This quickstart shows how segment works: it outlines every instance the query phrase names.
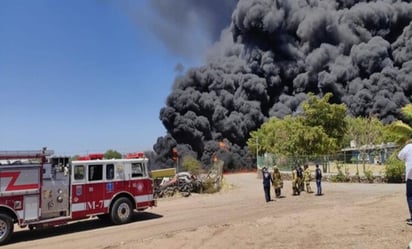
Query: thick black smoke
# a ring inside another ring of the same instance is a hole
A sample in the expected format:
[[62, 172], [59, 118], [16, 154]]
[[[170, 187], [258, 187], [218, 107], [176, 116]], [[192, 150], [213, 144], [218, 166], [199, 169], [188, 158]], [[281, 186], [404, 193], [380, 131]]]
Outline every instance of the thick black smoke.
[[[230, 27], [223, 31], [219, 42], [213, 47], [206, 65], [191, 69], [175, 81], [173, 90], [167, 99], [166, 105], [160, 112], [160, 118], [170, 135], [158, 139], [158, 143], [154, 146], [155, 152], [161, 155], [170, 153], [171, 148], [177, 145], [183, 146], [182, 155], [193, 150], [206, 166], [217, 153], [229, 153], [232, 167], [250, 167], [253, 163], [245, 145], [251, 131], [255, 130], [271, 116], [281, 117], [298, 112], [309, 91], [321, 96], [328, 92], [333, 93], [333, 103], [346, 103], [351, 115], [358, 116], [377, 115], [380, 119], [387, 123], [400, 117], [399, 108], [410, 102], [412, 88], [412, 5], [409, 1], [387, 0], [378, 1], [324, 0], [240, 0], [233, 12]], [[220, 141], [224, 141], [225, 146], [220, 146]]]

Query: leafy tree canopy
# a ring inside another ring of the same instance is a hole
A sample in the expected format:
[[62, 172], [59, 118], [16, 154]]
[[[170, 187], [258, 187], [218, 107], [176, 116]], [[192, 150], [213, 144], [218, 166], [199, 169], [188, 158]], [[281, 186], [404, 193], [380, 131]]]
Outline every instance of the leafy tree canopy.
[[107, 150], [104, 154], [104, 158], [109, 159], [120, 159], [122, 158], [122, 154], [114, 150], [110, 149], [111, 150]]
[[300, 155], [326, 154], [337, 150], [342, 143], [347, 126], [344, 119], [346, 112], [346, 108], [344, 105], [330, 104], [328, 102], [332, 95], [327, 93], [321, 100], [311, 93], [303, 104], [303, 114], [298, 116], [286, 116], [282, 119], [273, 117], [263, 124], [257, 131], [253, 131], [248, 141], [248, 145], [251, 152], [257, 152], [261, 154], [265, 152], [287, 156]]
[[354, 141], [357, 147], [360, 147], [366, 145], [373, 145], [380, 144], [383, 142], [387, 141], [387, 137], [384, 124], [380, 121], [377, 117], [373, 116], [365, 118], [366, 117], [354, 117], [346, 116], [345, 120], [347, 124], [347, 131], [345, 137], [346, 144], [349, 144], [350, 141]]
[[322, 128], [328, 137], [336, 140], [336, 146], [341, 146], [343, 141], [344, 135], [347, 129], [347, 125], [344, 119], [346, 115], [347, 107], [343, 104], [330, 104], [329, 101], [332, 96], [333, 95], [330, 93], [325, 94], [322, 99], [309, 92], [308, 99], [303, 103], [304, 117], [304, 122], [305, 126], [310, 127], [314, 127], [318, 126]]
[[412, 104], [409, 104], [400, 109], [402, 110], [401, 111], [406, 120], [406, 122], [401, 121], [401, 120], [396, 121], [388, 125], [387, 129], [388, 133], [392, 136], [394, 141], [398, 144], [401, 145], [405, 144], [408, 140], [412, 138]]

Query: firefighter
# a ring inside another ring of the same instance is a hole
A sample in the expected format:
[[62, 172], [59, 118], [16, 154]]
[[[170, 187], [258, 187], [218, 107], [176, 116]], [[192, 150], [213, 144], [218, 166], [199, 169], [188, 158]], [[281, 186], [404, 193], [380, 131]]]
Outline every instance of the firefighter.
[[297, 173], [297, 168], [298, 168], [296, 165], [294, 168], [293, 166], [292, 173], [292, 187], [293, 195], [298, 195], [300, 194], [299, 183]]
[[309, 168], [307, 164], [305, 164], [304, 167], [304, 180], [307, 194], [308, 193], [314, 193], [311, 190], [310, 182], [311, 178], [311, 173]]
[[282, 181], [280, 172], [277, 166], [275, 165], [274, 164], [274, 169], [272, 177], [273, 179], [273, 185], [276, 197], [276, 198], [280, 198], [281, 194], [281, 190], [283, 187], [283, 181]]

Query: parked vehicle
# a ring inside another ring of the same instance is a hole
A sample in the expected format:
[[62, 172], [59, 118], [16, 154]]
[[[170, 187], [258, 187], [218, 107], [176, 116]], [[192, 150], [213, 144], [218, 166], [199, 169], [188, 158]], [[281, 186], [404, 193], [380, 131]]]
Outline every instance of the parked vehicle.
[[115, 224], [122, 224], [130, 221], [134, 210], [141, 211], [157, 205], [154, 198], [153, 181], [149, 176], [147, 166], [148, 159], [141, 153], [141, 157], [125, 159], [103, 159], [103, 154], [91, 154], [79, 158], [80, 160], [69, 162], [68, 158], [51, 157], [53, 152], [45, 148], [40, 151], [0, 151], [0, 244], [5, 244], [12, 236], [14, 224], [16, 223], [21, 227], [27, 226], [31, 229], [65, 224], [70, 221], [82, 219], [94, 216], [111, 220]]

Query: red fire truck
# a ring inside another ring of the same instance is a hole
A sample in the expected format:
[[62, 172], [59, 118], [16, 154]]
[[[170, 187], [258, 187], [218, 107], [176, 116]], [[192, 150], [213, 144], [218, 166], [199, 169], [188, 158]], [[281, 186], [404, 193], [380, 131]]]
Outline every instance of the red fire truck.
[[156, 206], [156, 201], [153, 196], [153, 181], [149, 176], [147, 165], [148, 160], [141, 152], [139, 157], [124, 159], [103, 159], [103, 155], [92, 154], [75, 161], [69, 162], [68, 158], [51, 157], [53, 151], [44, 149], [40, 151], [0, 151], [0, 244], [5, 244], [12, 236], [14, 224], [31, 229], [65, 224], [70, 221], [96, 216], [100, 218], [109, 219], [115, 224], [122, 224], [130, 221], [134, 210], [142, 211], [150, 207]]

